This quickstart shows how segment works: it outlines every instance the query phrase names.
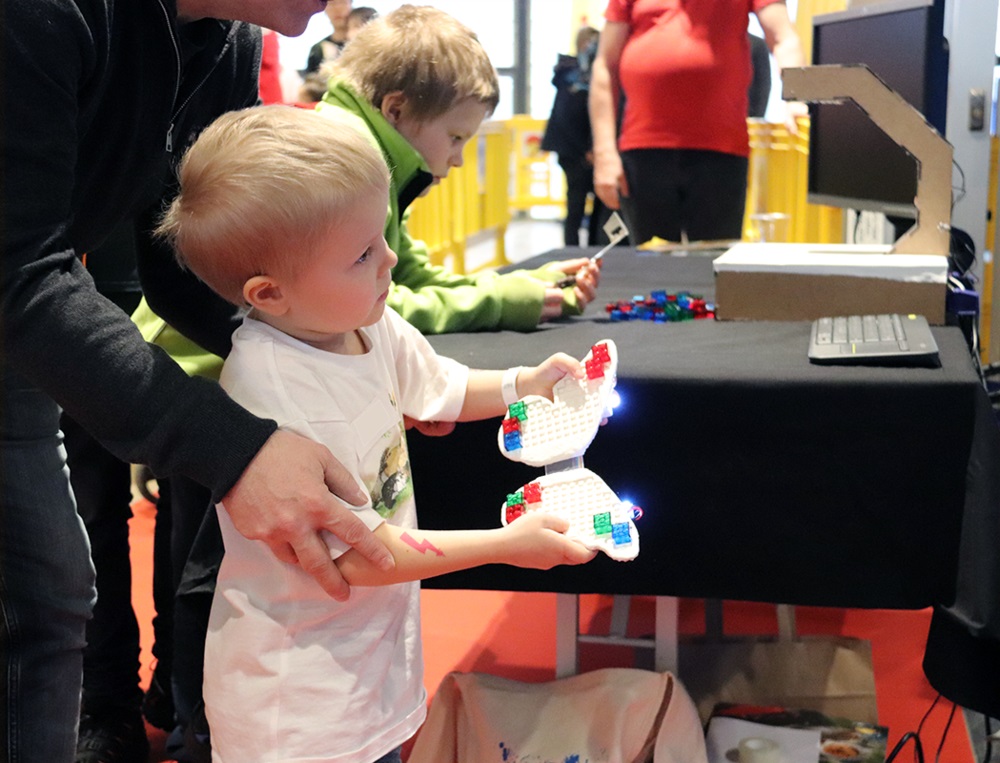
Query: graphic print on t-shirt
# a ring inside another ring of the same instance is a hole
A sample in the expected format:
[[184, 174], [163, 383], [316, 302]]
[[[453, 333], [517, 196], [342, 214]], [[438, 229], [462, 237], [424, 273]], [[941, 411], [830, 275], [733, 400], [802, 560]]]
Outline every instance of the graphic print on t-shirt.
[[[390, 519], [401, 502], [411, 498], [413, 494], [413, 488], [404, 426], [400, 418], [397, 427], [384, 433], [382, 439], [385, 444], [379, 460], [378, 471], [374, 476], [370, 493], [373, 508], [383, 518]], [[395, 400], [390, 392], [390, 401], [394, 409], [398, 407]]]

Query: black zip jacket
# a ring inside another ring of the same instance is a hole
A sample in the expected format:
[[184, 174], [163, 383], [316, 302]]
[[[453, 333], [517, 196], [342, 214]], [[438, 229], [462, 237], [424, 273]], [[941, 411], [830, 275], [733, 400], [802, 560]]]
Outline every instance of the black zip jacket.
[[235, 324], [235, 311], [177, 265], [171, 253], [147, 234], [171, 192], [174, 165], [199, 131], [221, 113], [256, 104], [261, 32], [248, 24], [205, 20], [177, 27], [175, 0], [4, 0], [0, 5], [0, 80], [3, 84], [0, 119], [0, 176], [2, 256], [0, 263], [0, 359], [6, 372], [14, 371], [40, 387], [123, 461], [148, 464], [158, 475], [184, 474], [210, 488], [217, 501], [228, 491], [275, 428], [274, 422], [257, 419], [231, 401], [216, 384], [187, 376], [167, 355], [144, 342], [126, 314], [99, 295], [81, 260], [122, 221], [138, 220], [136, 265], [150, 305], [168, 321], [207, 349], [225, 356]]

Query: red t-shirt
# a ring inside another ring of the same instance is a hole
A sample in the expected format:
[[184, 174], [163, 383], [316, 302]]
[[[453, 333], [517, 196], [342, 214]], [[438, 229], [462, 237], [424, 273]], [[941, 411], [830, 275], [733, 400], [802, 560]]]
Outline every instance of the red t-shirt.
[[747, 92], [752, 76], [747, 30], [748, 14], [779, 0], [610, 0], [604, 16], [610, 22], [629, 23], [631, 30], [622, 52], [619, 73], [626, 100], [618, 149], [657, 148], [705, 149], [743, 156], [749, 153], [747, 130]]
[[280, 78], [279, 39], [277, 33], [271, 30], [264, 30], [263, 35], [262, 55], [259, 76], [259, 93], [263, 104], [283, 103], [283, 99]]

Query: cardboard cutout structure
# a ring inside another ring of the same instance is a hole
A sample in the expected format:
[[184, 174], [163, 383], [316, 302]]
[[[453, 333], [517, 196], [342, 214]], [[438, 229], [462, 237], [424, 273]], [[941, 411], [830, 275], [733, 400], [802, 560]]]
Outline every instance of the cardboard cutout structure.
[[948, 255], [950, 243], [951, 203], [951, 181], [953, 148], [919, 112], [865, 65], [829, 65], [783, 69], [783, 99], [810, 102], [840, 102], [851, 100], [889, 137], [915, 158], [917, 167], [916, 224], [896, 242], [891, 251], [899, 254]]

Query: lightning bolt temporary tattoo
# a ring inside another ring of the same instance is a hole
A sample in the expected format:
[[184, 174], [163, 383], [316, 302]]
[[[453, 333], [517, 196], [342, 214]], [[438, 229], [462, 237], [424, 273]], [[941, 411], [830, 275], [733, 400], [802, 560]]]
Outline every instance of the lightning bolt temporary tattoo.
[[427, 540], [419, 541], [416, 540], [405, 531], [400, 536], [400, 540], [409, 545], [422, 554], [427, 552], [428, 550], [432, 551], [438, 556], [444, 556], [444, 552], [437, 548]]

